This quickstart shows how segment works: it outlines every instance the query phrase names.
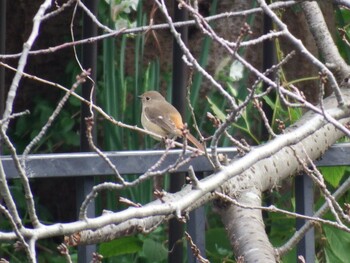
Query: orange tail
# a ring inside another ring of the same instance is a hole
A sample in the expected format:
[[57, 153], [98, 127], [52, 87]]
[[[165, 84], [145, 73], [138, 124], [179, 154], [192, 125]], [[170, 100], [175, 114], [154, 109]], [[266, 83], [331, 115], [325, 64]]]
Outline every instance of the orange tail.
[[187, 136], [186, 136], [189, 141], [193, 144], [200, 150], [204, 152], [204, 147], [192, 134], [188, 133], [187, 132]]

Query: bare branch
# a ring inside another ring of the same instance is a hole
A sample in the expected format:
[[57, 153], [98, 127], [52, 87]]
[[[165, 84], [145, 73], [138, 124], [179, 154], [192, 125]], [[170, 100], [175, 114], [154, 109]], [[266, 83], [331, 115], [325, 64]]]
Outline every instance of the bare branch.
[[25, 168], [25, 164], [26, 158], [29, 153], [33, 147], [34, 146], [41, 140], [46, 133], [49, 127], [50, 127], [61, 111], [65, 104], [68, 99], [78, 86], [85, 82], [86, 78], [90, 73], [89, 69], [88, 71], [84, 71], [78, 76], [77, 77], [77, 82], [73, 84], [71, 89], [67, 91], [65, 95], [63, 97], [59, 102], [56, 108], [51, 115], [48, 120], [46, 124], [42, 127], [40, 131], [32, 140], [27, 146], [24, 151], [22, 157], [22, 164]]

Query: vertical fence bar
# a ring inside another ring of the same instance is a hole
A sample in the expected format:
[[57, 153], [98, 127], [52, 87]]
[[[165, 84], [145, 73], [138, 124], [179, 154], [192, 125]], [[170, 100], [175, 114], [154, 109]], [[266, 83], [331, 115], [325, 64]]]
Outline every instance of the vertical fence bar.
[[[314, 199], [313, 182], [311, 178], [305, 174], [300, 176], [296, 176], [295, 181], [296, 211], [297, 213], [309, 216], [313, 216], [314, 213], [313, 208]], [[314, 228], [311, 228], [305, 235], [302, 240], [298, 243], [297, 248], [297, 256], [302, 255], [306, 262], [315, 262], [315, 245]], [[301, 228], [304, 224], [306, 220], [297, 218], [296, 221], [296, 226], [297, 230]]]
[[[6, 0], [0, 0], [0, 54], [5, 54], [6, 50], [5, 46], [6, 34]], [[0, 67], [0, 120], [3, 116], [3, 115], [5, 107], [5, 103], [6, 99], [5, 96], [6, 92], [5, 83], [5, 71], [4, 67]], [[1, 141], [1, 137], [0, 139], [0, 155], [2, 154], [3, 148]]]
[[[276, 61], [276, 56], [274, 40], [268, 40], [263, 42], [263, 72], [264, 72], [272, 67]], [[272, 20], [268, 15], [264, 14], [264, 23], [263, 32], [264, 34], [268, 34], [271, 30], [274, 30], [273, 24]], [[273, 115], [273, 111], [269, 105], [263, 100], [262, 101], [263, 105], [262, 106], [265, 113], [270, 123], [272, 122]], [[262, 120], [261, 123], [261, 139], [266, 142], [269, 138], [269, 134]], [[277, 73], [274, 72], [270, 73], [268, 77], [274, 80], [276, 74]], [[266, 91], [269, 86], [267, 83], [263, 82], [263, 90]], [[268, 96], [272, 99], [274, 100], [275, 95], [271, 92]]]
[[[88, 176], [77, 179], [76, 184], [76, 200], [78, 211], [79, 214], [79, 208], [82, 203], [87, 195], [91, 190], [94, 185], [94, 178], [90, 176], [90, 177], [89, 178]], [[96, 253], [96, 245], [81, 245], [83, 246], [78, 246], [78, 263], [83, 263], [92, 262], [92, 256], [95, 251]], [[89, 206], [87, 210], [87, 213], [88, 217], [95, 217], [95, 204], [93, 201]]]
[[[6, 50], [5, 48], [6, 30], [6, 0], [0, 0], [0, 54], [5, 54]], [[0, 117], [4, 116], [3, 115], [4, 108], [5, 104], [5, 71], [4, 67], [0, 67]], [[0, 145], [0, 154], [1, 152], [1, 143]]]
[[[173, 64], [172, 85], [173, 105], [178, 109], [182, 116], [184, 116], [186, 107], [185, 101], [186, 95], [186, 84], [187, 80], [186, 67], [182, 59], [183, 52], [174, 38], [173, 45]], [[171, 251], [168, 256], [168, 263], [180, 263], [183, 259], [183, 242], [179, 242], [183, 237], [184, 225], [175, 218], [169, 221], [169, 251]], [[178, 192], [185, 183], [185, 173], [177, 173], [170, 176], [170, 192]], [[180, 21], [187, 20], [188, 16], [186, 9], [178, 9], [178, 0], [173, 0], [174, 10], [174, 21]], [[188, 31], [186, 26], [179, 29], [182, 39], [187, 45], [187, 39]]]
[[[205, 210], [204, 206], [202, 206], [190, 212], [189, 217], [190, 219], [187, 225], [189, 235], [191, 236], [193, 242], [197, 247], [200, 250], [201, 256], [205, 257]], [[188, 263], [194, 263], [198, 262], [192, 250], [188, 247], [187, 250]]]
[[[187, 230], [192, 239], [193, 242], [197, 247], [200, 250], [201, 256], [205, 257], [206, 256], [205, 251], [205, 210], [204, 206], [202, 206], [189, 213], [189, 221], [187, 225]], [[188, 247], [187, 251], [188, 263], [196, 263], [198, 262], [192, 250]], [[198, 179], [203, 179], [204, 175], [204, 173], [197, 173]]]
[[[97, 43], [93, 43], [88, 45], [84, 45], [82, 49], [82, 65], [84, 70], [91, 69], [91, 78], [96, 82], [97, 58]], [[78, 178], [76, 182], [77, 191], [76, 192], [77, 208], [79, 208], [86, 195], [90, 192], [94, 184], [94, 178], [86, 176], [82, 178]], [[90, 149], [87, 138], [85, 118], [91, 116], [88, 105], [81, 103], [81, 116], [80, 139], [80, 145], [81, 151], [89, 151]], [[78, 246], [78, 262], [83, 263], [92, 261], [92, 255], [96, 250], [96, 245]], [[83, 14], [83, 39], [89, 38], [97, 35], [97, 25], [85, 14]], [[82, 85], [82, 96], [89, 101], [93, 83], [89, 81], [88, 81]], [[84, 2], [88, 9], [95, 15], [97, 15], [98, 4], [98, 0], [85, 0]], [[92, 202], [87, 212], [88, 217], [95, 217], [95, 204]]]

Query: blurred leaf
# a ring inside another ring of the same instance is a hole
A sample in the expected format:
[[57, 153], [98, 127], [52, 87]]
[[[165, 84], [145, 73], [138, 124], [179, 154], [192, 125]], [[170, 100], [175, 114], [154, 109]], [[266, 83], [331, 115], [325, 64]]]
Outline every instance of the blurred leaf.
[[300, 108], [288, 108], [290, 123], [291, 124], [295, 123], [298, 120], [302, 117], [303, 113], [302, 114], [302, 109]]
[[335, 188], [338, 187], [340, 182], [344, 175], [346, 170], [346, 166], [336, 166], [332, 167], [320, 167], [319, 169], [323, 175], [323, 176], [327, 183], [329, 183], [331, 186]]
[[22, 136], [26, 133], [28, 132], [28, 127], [27, 125], [29, 117], [27, 116], [23, 116], [19, 118], [18, 117], [16, 124], [15, 134], [18, 136]]
[[297, 256], [296, 249], [294, 248], [282, 257], [282, 261], [280, 262], [287, 263], [295, 263], [296, 261]]
[[340, 263], [345, 261], [342, 261], [337, 255], [336, 256], [332, 250], [327, 249], [325, 250], [326, 262], [331, 263], [335, 262]]
[[69, 135], [64, 138], [65, 143], [68, 145], [75, 146], [79, 146], [80, 144], [80, 138], [79, 134], [78, 134], [74, 132], [70, 132]]
[[149, 261], [150, 262], [158, 262], [167, 259], [168, 255], [168, 250], [159, 242], [157, 242], [151, 239], [146, 239], [143, 244], [143, 252], [145, 256]]
[[324, 225], [323, 228], [327, 242], [328, 246], [325, 249], [326, 255], [328, 260], [326, 261], [331, 263], [334, 262], [349, 262], [350, 240], [350, 233], [328, 226]]
[[273, 109], [275, 108], [275, 102], [273, 101], [272, 100], [269, 96], [263, 96], [264, 101], [265, 101], [270, 108]]
[[69, 104], [76, 107], [80, 107], [81, 103], [81, 101], [75, 97], [71, 96], [68, 102]]
[[[213, 229], [208, 229], [206, 232], [206, 248], [208, 255], [208, 257], [210, 257], [211, 262], [222, 262], [223, 257], [224, 258], [229, 258], [233, 256], [232, 248], [228, 239], [226, 230], [223, 228], [211, 228]], [[225, 261], [228, 262], [230, 261]]]
[[143, 241], [142, 241], [136, 237], [123, 237], [125, 238], [120, 238], [109, 242], [103, 243], [99, 246], [99, 253], [103, 255], [106, 258], [125, 254], [129, 254], [136, 253], [142, 250], [143, 245]]
[[207, 97], [208, 103], [209, 103], [211, 108], [213, 111], [215, 116], [217, 117], [222, 121], [224, 121], [226, 118], [226, 114], [213, 102], [211, 98]]
[[71, 118], [67, 116], [65, 117], [63, 117], [60, 121], [60, 125], [62, 129], [61, 130], [60, 129], [61, 133], [65, 133], [71, 131], [75, 124], [74, 119]]
[[[241, 118], [236, 122], [232, 123], [232, 126], [244, 132], [249, 135], [251, 139], [252, 139], [258, 144], [259, 144], [259, 140], [254, 136], [255, 135], [251, 132], [250, 125], [255, 123], [250, 119], [250, 115], [247, 114], [248, 110], [244, 110], [241, 114]], [[217, 106], [217, 105], [211, 98], [207, 97], [208, 103], [213, 111], [215, 116], [219, 118], [221, 121], [225, 121], [226, 117], [226, 113], [221, 109]]]
[[233, 83], [228, 83], [230, 82], [226, 83], [227, 85], [227, 87], [230, 93], [233, 97], [237, 98], [238, 94], [237, 89]]

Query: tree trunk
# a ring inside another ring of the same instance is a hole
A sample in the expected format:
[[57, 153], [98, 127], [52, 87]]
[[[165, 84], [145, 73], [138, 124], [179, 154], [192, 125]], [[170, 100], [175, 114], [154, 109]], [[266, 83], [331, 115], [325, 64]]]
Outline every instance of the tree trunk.
[[[229, 239], [234, 248], [236, 259], [240, 262], [262, 262], [266, 263], [271, 262], [276, 262], [274, 250], [270, 243], [265, 231], [265, 224], [264, 224], [261, 211], [257, 209], [246, 209], [233, 205], [229, 205], [228, 207], [219, 209], [222, 221], [229, 234]], [[255, 188], [250, 188], [241, 193], [236, 201], [243, 205], [254, 206], [261, 206], [261, 192]]]

